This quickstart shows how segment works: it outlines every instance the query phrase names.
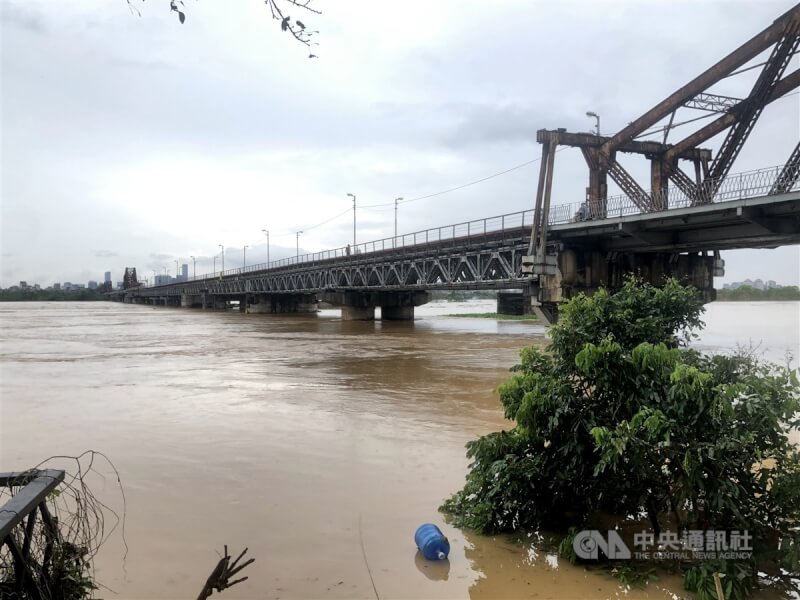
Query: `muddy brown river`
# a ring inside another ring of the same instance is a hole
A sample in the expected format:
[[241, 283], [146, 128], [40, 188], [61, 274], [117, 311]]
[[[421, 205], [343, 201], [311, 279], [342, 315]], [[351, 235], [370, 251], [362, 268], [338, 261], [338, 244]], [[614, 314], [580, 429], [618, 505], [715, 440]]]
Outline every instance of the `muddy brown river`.
[[[103, 451], [118, 468], [126, 496], [125, 551], [121, 529], [113, 534], [96, 561], [101, 598], [196, 598], [224, 543], [235, 553], [246, 546], [257, 561], [246, 570], [249, 580], [225, 592], [221, 598], [376, 598], [480, 598], [669, 598], [684, 594], [679, 579], [665, 577], [645, 590], [624, 590], [607, 574], [571, 565], [535, 545], [461, 531], [448, 525], [436, 507], [462, 484], [467, 465], [463, 445], [475, 436], [506, 427], [494, 389], [507, 375], [520, 347], [544, 341], [544, 328], [535, 323], [445, 317], [449, 313], [494, 311], [494, 302], [433, 303], [418, 309], [415, 323], [342, 322], [334, 310], [312, 315], [258, 315], [98, 303], [0, 303], [0, 471], [23, 470], [51, 455], [76, 455], [88, 449]], [[712, 304], [706, 317], [709, 327], [697, 344], [703, 349], [724, 349], [754, 342], [771, 358], [780, 359], [787, 350], [800, 354], [800, 303]], [[426, 521], [440, 524], [453, 545], [449, 562], [433, 564], [418, 559], [413, 539], [415, 527]], [[120, 513], [124, 505], [110, 467], [98, 463], [92, 490]], [[53, 460], [48, 465], [72, 467], [70, 461]]]

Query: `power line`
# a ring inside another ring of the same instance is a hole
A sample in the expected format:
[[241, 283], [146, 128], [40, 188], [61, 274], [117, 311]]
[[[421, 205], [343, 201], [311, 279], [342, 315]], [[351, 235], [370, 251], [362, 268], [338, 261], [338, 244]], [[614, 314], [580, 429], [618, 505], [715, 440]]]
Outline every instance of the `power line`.
[[442, 191], [413, 198], [403, 200], [398, 203], [402, 204], [427, 199], [435, 197], [463, 189], [486, 181], [506, 174], [516, 170], [535, 163], [541, 160], [541, 156], [505, 170], [482, 178], [474, 181], [451, 188]]
[[[432, 198], [475, 185], [506, 174], [535, 163], [541, 160], [541, 156], [512, 167], [500, 172], [484, 177], [480, 179], [451, 188], [430, 194], [413, 198], [402, 200], [398, 202], [400, 204]], [[340, 213], [314, 225], [305, 227], [302, 231], [308, 231], [317, 228], [330, 222], [350, 212], [352, 209], [349, 208]], [[394, 207], [394, 201], [367, 205], [359, 205], [359, 208], [363, 209], [389, 207]], [[557, 152], [563, 149], [559, 148]]]

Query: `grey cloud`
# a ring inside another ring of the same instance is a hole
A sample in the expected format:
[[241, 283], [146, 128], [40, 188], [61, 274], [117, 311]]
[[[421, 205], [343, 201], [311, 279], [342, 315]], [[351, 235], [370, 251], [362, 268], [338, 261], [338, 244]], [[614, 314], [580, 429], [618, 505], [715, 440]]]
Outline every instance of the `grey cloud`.
[[10, 24], [35, 33], [46, 33], [46, 28], [44, 16], [39, 12], [27, 6], [19, 4], [4, 2], [0, 12], [0, 20], [4, 24]]
[[108, 258], [115, 257], [119, 256], [118, 253], [107, 250], [98, 250], [94, 252], [94, 256], [98, 258]]
[[161, 261], [168, 260], [173, 258], [173, 255], [165, 253], [150, 253], [150, 258], [155, 261]]

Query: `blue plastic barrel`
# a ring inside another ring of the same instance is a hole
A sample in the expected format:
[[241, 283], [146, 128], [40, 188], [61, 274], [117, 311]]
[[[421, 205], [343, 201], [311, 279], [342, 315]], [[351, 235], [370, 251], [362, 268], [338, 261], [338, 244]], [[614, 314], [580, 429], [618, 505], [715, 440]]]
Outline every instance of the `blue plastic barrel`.
[[446, 559], [450, 551], [450, 547], [448, 539], [436, 525], [428, 523], [422, 525], [416, 530], [415, 537], [415, 543], [426, 559], [431, 560], [442, 560]]

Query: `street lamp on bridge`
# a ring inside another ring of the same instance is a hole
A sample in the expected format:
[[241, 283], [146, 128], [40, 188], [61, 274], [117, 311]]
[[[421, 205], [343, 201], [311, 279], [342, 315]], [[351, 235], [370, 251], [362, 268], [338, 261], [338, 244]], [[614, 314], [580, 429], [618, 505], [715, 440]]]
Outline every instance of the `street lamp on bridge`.
[[600, 134], [600, 118], [598, 114], [594, 112], [590, 111], [589, 111], [585, 113], [587, 117], [594, 118], [596, 119], [596, 134], [599, 138]]
[[394, 200], [394, 213], [395, 211], [394, 218], [394, 237], [396, 238], [398, 234], [398, 223], [397, 219], [398, 215], [398, 203], [404, 199], [401, 197], [399, 197]]
[[217, 245], [221, 248], [221, 275], [225, 276], [224, 275], [224, 246], [220, 244], [221, 245]]
[[296, 234], [296, 256], [298, 259], [298, 263], [299, 261], [299, 236], [304, 232], [302, 231], [297, 231]]
[[243, 269], [247, 268], [246, 267], [246, 251], [249, 246], [247, 245], [246, 244], [243, 248]]
[[267, 244], [267, 267], [269, 267], [270, 257], [270, 248], [269, 235], [269, 231], [265, 229], [262, 229], [262, 234], [263, 232], [266, 236]]
[[353, 249], [355, 252], [356, 240], [356, 197], [353, 193], [348, 193], [347, 196], [352, 197], [353, 201]]
[[196, 279], [196, 257], [194, 256], [190, 256], [193, 262], [193, 280]]

